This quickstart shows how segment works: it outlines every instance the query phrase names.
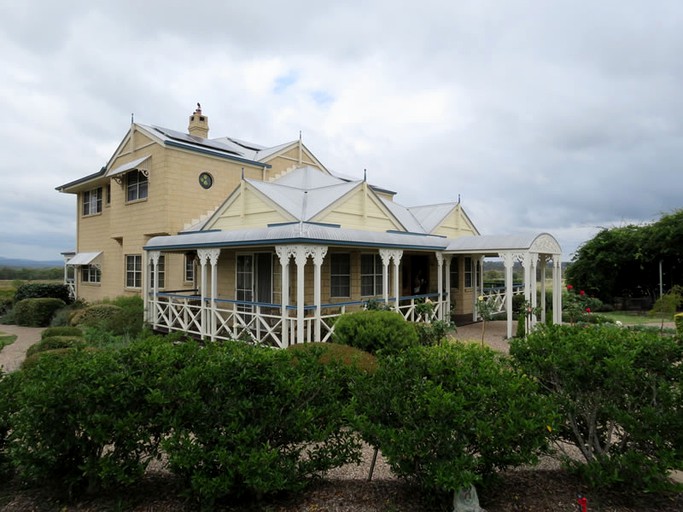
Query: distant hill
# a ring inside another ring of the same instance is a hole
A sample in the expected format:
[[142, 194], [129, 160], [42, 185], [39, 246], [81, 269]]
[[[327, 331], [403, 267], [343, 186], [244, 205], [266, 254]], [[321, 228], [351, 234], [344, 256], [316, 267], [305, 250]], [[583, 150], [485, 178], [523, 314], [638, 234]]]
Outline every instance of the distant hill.
[[27, 268], [40, 268], [63, 267], [64, 265], [63, 260], [54, 260], [46, 261], [11, 258], [0, 257], [0, 267]]

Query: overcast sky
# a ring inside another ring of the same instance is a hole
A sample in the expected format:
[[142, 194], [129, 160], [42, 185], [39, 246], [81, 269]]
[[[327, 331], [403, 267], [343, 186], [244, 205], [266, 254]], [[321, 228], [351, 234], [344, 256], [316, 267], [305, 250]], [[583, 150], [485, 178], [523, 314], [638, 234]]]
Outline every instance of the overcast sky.
[[231, 136], [271, 146], [296, 139], [302, 130], [304, 142], [329, 169], [361, 179], [366, 168], [369, 182], [397, 191], [396, 202], [409, 206], [460, 200], [482, 235], [550, 231], [563, 247], [565, 260], [599, 228], [653, 221], [683, 204], [683, 1], [493, 0], [352, 1], [328, 2], [319, 0], [261, 1], [76, 1], [0, 0], [0, 256], [58, 260], [62, 251], [75, 249], [75, 196], [57, 193], [55, 187], [97, 171], [107, 162], [128, 129], [132, 112], [136, 121], [184, 131], [197, 101], [210, 121], [210, 136]]

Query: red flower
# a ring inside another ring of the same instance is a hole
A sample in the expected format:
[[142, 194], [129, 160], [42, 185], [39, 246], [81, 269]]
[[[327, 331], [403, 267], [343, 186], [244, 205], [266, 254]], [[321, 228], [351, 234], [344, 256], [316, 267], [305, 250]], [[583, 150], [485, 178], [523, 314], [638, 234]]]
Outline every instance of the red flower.
[[567, 290], [570, 291], [573, 289], [573, 286], [570, 284], [567, 285]]
[[584, 296], [585, 295], [585, 291], [584, 290], [580, 290], [580, 292], [579, 292], [581, 296]]
[[590, 307], [587, 307], [586, 310], [587, 313], [591, 313], [591, 311]]

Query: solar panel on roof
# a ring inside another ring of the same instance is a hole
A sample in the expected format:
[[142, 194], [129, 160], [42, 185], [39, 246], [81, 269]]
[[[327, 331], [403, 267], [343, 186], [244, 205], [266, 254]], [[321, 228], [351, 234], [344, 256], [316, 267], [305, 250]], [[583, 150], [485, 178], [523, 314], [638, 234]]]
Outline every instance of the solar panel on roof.
[[165, 128], [154, 127], [155, 130], [169, 138], [176, 141], [188, 143], [193, 145], [205, 147], [223, 152], [229, 153], [238, 156], [243, 156], [243, 153], [236, 151], [225, 144], [214, 140], [202, 138]]

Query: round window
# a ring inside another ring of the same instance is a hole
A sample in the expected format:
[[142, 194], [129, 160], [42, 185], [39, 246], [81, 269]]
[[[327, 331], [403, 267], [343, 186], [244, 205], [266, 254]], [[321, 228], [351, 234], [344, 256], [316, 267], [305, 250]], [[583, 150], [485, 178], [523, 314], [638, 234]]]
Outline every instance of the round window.
[[209, 189], [213, 184], [213, 179], [212, 175], [207, 172], [202, 172], [199, 176], [199, 182], [201, 186], [205, 189]]

